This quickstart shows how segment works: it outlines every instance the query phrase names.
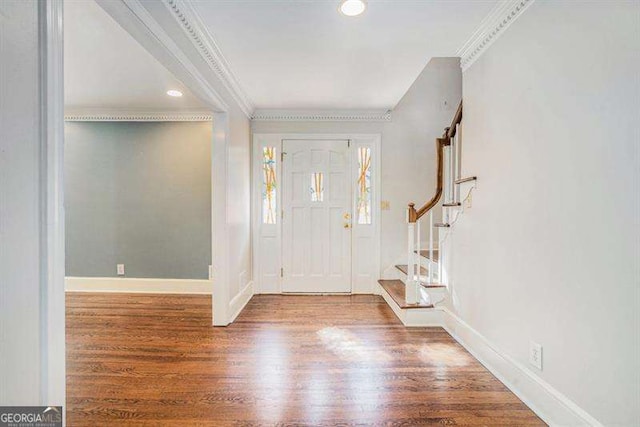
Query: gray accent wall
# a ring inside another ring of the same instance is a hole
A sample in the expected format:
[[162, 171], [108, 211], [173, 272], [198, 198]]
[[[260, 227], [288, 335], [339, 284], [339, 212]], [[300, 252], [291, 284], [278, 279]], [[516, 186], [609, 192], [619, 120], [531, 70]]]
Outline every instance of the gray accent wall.
[[208, 279], [208, 266], [211, 262], [211, 156], [212, 122], [66, 122], [65, 127], [65, 198], [66, 220], [66, 275], [80, 277], [117, 277], [116, 264], [125, 264], [125, 278]]

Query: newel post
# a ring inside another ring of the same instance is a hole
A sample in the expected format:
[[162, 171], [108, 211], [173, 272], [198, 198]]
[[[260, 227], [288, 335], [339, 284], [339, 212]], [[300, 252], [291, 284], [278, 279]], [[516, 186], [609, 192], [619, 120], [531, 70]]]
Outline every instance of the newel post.
[[415, 242], [416, 225], [417, 219], [417, 214], [414, 203], [410, 203], [408, 210], [408, 230], [407, 253], [407, 279], [405, 283], [405, 302], [408, 304], [414, 304], [418, 302], [417, 297], [417, 290], [415, 280], [415, 258], [413, 254]]
[[418, 218], [417, 212], [415, 208], [415, 204], [412, 202], [408, 204], [408, 222], [411, 223], [416, 223]]

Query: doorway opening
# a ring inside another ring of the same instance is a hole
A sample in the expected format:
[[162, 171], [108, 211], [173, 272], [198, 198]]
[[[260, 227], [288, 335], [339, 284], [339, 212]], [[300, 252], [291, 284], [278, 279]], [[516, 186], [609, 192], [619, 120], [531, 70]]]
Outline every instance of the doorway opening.
[[64, 6], [65, 132], [66, 290], [73, 291], [211, 293], [210, 272], [212, 257], [212, 117], [199, 99], [94, 1], [79, 2], [66, 1]]

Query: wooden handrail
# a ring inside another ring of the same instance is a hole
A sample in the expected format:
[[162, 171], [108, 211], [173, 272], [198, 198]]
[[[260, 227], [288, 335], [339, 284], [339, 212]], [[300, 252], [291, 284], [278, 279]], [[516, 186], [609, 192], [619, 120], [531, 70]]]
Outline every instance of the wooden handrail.
[[446, 136], [450, 138], [454, 137], [456, 133], [456, 125], [460, 124], [462, 120], [463, 106], [461, 101], [457, 109], [451, 124], [447, 129], [447, 133]]
[[436, 206], [442, 195], [443, 189], [443, 169], [444, 147], [449, 146], [452, 138], [456, 135], [456, 126], [462, 121], [462, 101], [461, 101], [450, 126], [446, 128], [442, 137], [436, 139], [437, 163], [437, 172], [436, 193], [428, 202], [418, 209], [416, 209], [414, 203], [409, 203], [408, 208], [408, 219], [410, 223], [414, 223], [435, 206]]

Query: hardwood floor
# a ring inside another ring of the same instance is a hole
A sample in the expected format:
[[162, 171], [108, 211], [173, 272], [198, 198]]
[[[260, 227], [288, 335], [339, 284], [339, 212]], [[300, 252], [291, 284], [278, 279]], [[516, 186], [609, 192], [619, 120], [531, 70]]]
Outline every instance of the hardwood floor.
[[305, 425], [321, 426], [382, 425], [389, 426], [434, 425], [545, 425], [524, 404], [474, 359], [441, 328], [404, 328], [382, 299], [376, 296], [255, 296], [234, 324], [226, 328], [212, 328], [210, 297], [136, 294], [75, 294], [67, 294], [67, 421], [69, 426], [143, 425], [148, 426], [208, 425], [212, 426]]

